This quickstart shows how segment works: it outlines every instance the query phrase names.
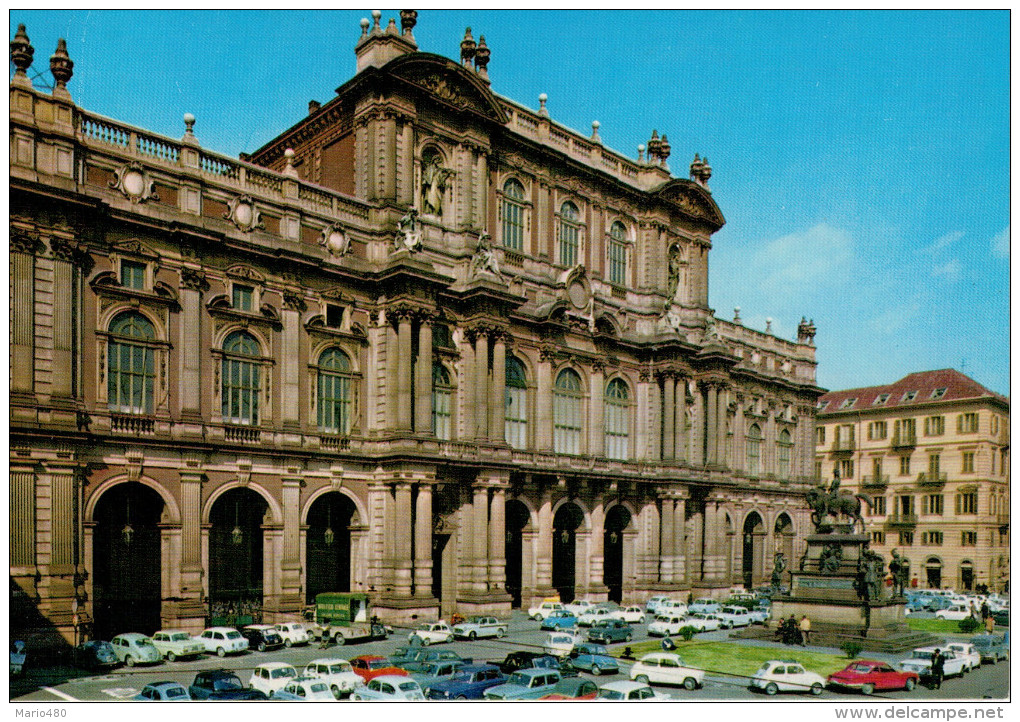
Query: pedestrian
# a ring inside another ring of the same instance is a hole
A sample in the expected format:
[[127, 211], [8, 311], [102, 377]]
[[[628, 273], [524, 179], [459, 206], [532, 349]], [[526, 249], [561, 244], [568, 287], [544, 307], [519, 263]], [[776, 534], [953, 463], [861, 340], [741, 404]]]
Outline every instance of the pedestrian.
[[931, 668], [932, 672], [932, 681], [935, 689], [940, 689], [944, 674], [944, 658], [940, 650], [936, 649], [932, 657], [932, 664]]
[[995, 624], [995, 618], [989, 613], [987, 617], [985, 617], [984, 621], [985, 629], [988, 634], [992, 634], [994, 632]]
[[803, 615], [799, 624], [799, 628], [803, 638], [801, 644], [805, 647], [810, 641], [811, 623], [807, 615]]
[[982, 620], [986, 620], [990, 615], [990, 610], [987, 601], [983, 601], [981, 607], [981, 616]]

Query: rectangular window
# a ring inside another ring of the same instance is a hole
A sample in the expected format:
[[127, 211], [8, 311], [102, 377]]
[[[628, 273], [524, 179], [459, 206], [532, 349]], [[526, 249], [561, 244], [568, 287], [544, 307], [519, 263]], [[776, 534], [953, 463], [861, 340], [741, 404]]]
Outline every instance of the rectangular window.
[[961, 536], [961, 546], [976, 546], [977, 540], [977, 531], [962, 531]]
[[962, 473], [974, 473], [974, 461], [975, 453], [971, 451], [964, 451], [962, 454]]
[[934, 494], [930, 495], [924, 495], [922, 502], [922, 513], [928, 515], [942, 515], [944, 506], [942, 494]]
[[957, 514], [964, 515], [968, 515], [977, 514], [978, 504], [978, 495], [976, 491], [958, 494], [956, 498]]
[[849, 450], [854, 448], [854, 429], [853, 425], [847, 424], [836, 426], [836, 449], [841, 450]]
[[925, 418], [925, 436], [939, 436], [944, 434], [944, 416], [932, 416]]
[[871, 514], [875, 516], [882, 516], [886, 514], [886, 497], [882, 496], [873, 498], [871, 509]]
[[326, 326], [332, 328], [342, 328], [343, 312], [343, 308], [332, 304], [327, 304], [326, 309]]
[[815, 479], [820, 481], [822, 478], [822, 462], [815, 462]]
[[909, 495], [902, 495], [897, 497], [898, 513], [902, 516], [912, 516], [915, 512], [914, 501], [913, 496]]
[[232, 290], [232, 306], [235, 310], [246, 311], [253, 311], [253, 287], [234, 284]]
[[873, 544], [881, 545], [885, 543], [885, 532], [881, 531], [871, 531], [871, 540]]
[[922, 532], [922, 544], [926, 546], [942, 546], [943, 540], [943, 532], [939, 531]]
[[879, 440], [887, 438], [887, 423], [884, 421], [876, 421], [874, 422], [870, 422], [868, 428], [868, 436], [869, 440]]
[[933, 478], [937, 478], [939, 473], [940, 465], [940, 454], [929, 454], [929, 469], [928, 467], [929, 474], [931, 474]]
[[854, 461], [850, 459], [839, 460], [840, 478], [844, 480], [853, 478], [854, 474]]
[[816, 441], [816, 445], [824, 445], [826, 437], [826, 429], [824, 426], [816, 427], [815, 433]]
[[966, 413], [958, 416], [958, 433], [974, 433], [978, 431], [978, 413]]
[[507, 442], [513, 449], [527, 449], [527, 389], [508, 385], [505, 388], [506, 403], [505, 422], [505, 437]]
[[899, 474], [902, 476], [906, 476], [910, 474], [910, 456], [901, 456], [899, 460], [900, 462], [899, 467], [900, 469]]
[[437, 439], [449, 441], [452, 437], [452, 388], [433, 383], [432, 404], [432, 429]]
[[1000, 452], [1000, 458], [999, 475], [1005, 476], [1007, 469], [1007, 449], [1002, 449]]
[[610, 283], [621, 286], [626, 285], [626, 247], [625, 243], [611, 237], [609, 244], [609, 279]]
[[894, 445], [913, 445], [916, 441], [916, 427], [914, 419], [902, 419], [895, 421], [894, 427]]
[[880, 483], [882, 479], [882, 458], [872, 458], [872, 472], [874, 479], [874, 483]]
[[914, 535], [912, 531], [900, 531], [899, 534], [899, 546], [912, 546], [913, 544]]
[[524, 206], [505, 198], [502, 204], [502, 237], [503, 245], [507, 248], [519, 251], [523, 250], [524, 224]]
[[121, 260], [121, 285], [127, 288], [139, 290], [144, 290], [145, 286], [145, 280], [146, 264], [132, 261]]

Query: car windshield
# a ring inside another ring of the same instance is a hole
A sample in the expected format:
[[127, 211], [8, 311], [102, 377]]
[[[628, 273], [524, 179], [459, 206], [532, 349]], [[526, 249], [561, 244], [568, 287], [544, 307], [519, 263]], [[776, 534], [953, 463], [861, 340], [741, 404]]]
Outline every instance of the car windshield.
[[537, 668], [555, 668], [557, 664], [553, 657], [547, 656], [539, 657], [533, 660], [533, 666]]
[[288, 667], [280, 668], [271, 670], [271, 677], [275, 679], [295, 677], [297, 672], [292, 668]]
[[472, 617], [469, 621], [469, 623], [474, 624], [483, 624], [485, 620], [481, 617]]
[[760, 672], [764, 672], [769, 670], [771, 663], [769, 662], [765, 662], [759, 669]]
[[325, 683], [314, 683], [309, 686], [309, 689], [313, 692], [328, 692], [328, 689]]
[[244, 687], [237, 676], [231, 676], [229, 677], [223, 677], [215, 680], [213, 684], [214, 689], [219, 691], [237, 689], [241, 689]]
[[237, 639], [241, 638], [241, 636], [239, 632], [235, 631], [231, 631], [226, 634], [226, 638], [231, 639]]
[[407, 681], [409, 682], [404, 682], [398, 685], [399, 690], [406, 692], [411, 691], [417, 691], [418, 687], [417, 683], [412, 681]]
[[389, 666], [389, 662], [385, 659], [380, 659], [378, 660], [373, 660], [368, 662], [369, 668], [374, 670], [383, 668]]
[[581, 650], [584, 652], [594, 655], [608, 655], [608, 648], [602, 645], [585, 645], [587, 646]]
[[911, 657], [913, 659], [917, 659], [930, 660], [933, 654], [931, 651], [913, 650]]
[[136, 645], [140, 647], [153, 646], [149, 638], [141, 638], [135, 641]]
[[597, 696], [601, 699], [614, 700], [621, 700], [625, 699], [625, 694], [617, 690], [605, 689], [600, 689]]
[[854, 672], [861, 673], [868, 673], [872, 671], [872, 668], [868, 665], [860, 664], [852, 665], [849, 669]]
[[168, 698], [176, 698], [183, 697], [187, 696], [187, 692], [181, 687], [169, 687], [164, 690], [164, 695]]
[[507, 685], [528, 686], [531, 676], [520, 673], [512, 673], [507, 681]]
[[346, 664], [334, 664], [330, 665], [329, 669], [330, 673], [335, 674], [341, 673], [352, 672], [353, 670], [352, 665], [344, 663]]
[[418, 630], [423, 631], [428, 631], [432, 628], [430, 624], [422, 624], [417, 627]]
[[179, 633], [171, 636], [171, 641], [188, 641], [191, 637], [185, 633]]

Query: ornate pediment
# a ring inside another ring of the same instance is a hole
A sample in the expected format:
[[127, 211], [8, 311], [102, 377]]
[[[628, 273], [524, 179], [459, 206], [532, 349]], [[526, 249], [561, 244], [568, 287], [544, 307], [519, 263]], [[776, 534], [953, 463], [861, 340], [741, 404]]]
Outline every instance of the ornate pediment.
[[238, 278], [260, 283], [265, 283], [265, 276], [248, 266], [238, 264], [227, 269], [226, 274], [234, 278]]
[[116, 251], [141, 257], [155, 259], [159, 259], [159, 254], [148, 246], [135, 239], [126, 240], [115, 242], [112, 247]]
[[692, 181], [681, 179], [673, 179], [658, 189], [654, 194], [663, 200], [673, 205], [685, 215], [705, 222], [713, 226], [717, 229], [726, 223], [720, 210], [708, 192], [702, 187]]
[[411, 53], [397, 58], [385, 66], [384, 71], [420, 89], [440, 101], [457, 109], [474, 113], [502, 125], [508, 122], [507, 116], [486, 85], [475, 73], [444, 57], [427, 53]]

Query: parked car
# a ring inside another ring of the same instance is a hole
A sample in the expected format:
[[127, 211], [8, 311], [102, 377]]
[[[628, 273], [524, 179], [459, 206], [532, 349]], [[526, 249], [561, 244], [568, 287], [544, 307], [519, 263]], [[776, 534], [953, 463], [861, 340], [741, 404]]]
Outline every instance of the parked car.
[[646, 614], [642, 607], [638, 606], [628, 606], [611, 612], [611, 618], [615, 618], [633, 624], [642, 624], [645, 622]]
[[826, 684], [825, 678], [816, 673], [806, 670], [802, 664], [793, 660], [768, 660], [755, 673], [748, 686], [752, 690], [760, 690], [771, 696], [779, 692], [809, 692], [814, 695], [820, 695]]
[[134, 700], [141, 701], [169, 701], [173, 702], [184, 701], [190, 701], [191, 697], [188, 691], [184, 686], [177, 682], [171, 681], [163, 681], [147, 684], [145, 685], [139, 694], [134, 697]]
[[427, 695], [428, 689], [434, 684], [454, 678], [464, 666], [460, 661], [433, 661], [418, 664], [411, 667], [404, 667], [410, 677], [417, 681]]
[[575, 600], [572, 602], [564, 604], [564, 608], [579, 618], [585, 613], [596, 607], [594, 602], [587, 600]]
[[198, 672], [192, 684], [188, 689], [191, 698], [195, 700], [265, 700], [268, 696], [259, 690], [245, 687], [238, 676], [229, 670], [204, 670]]
[[935, 618], [956, 621], [960, 621], [973, 615], [970, 607], [962, 604], [953, 604], [948, 607], [941, 609], [935, 612]]
[[521, 650], [509, 653], [503, 661], [498, 666], [501, 672], [508, 675], [515, 671], [533, 667], [535, 660], [543, 658], [550, 659], [547, 654]]
[[353, 692], [355, 688], [363, 683], [362, 678], [356, 674], [350, 662], [346, 660], [337, 658], [322, 658], [313, 660], [306, 665], [302, 673], [303, 677], [317, 679], [327, 684], [334, 697], [338, 699]]
[[568, 662], [573, 668], [585, 670], [590, 673], [597, 676], [605, 672], [615, 675], [619, 670], [619, 665], [616, 659], [610, 656], [607, 647], [600, 644], [582, 643], [575, 645], [568, 655]]
[[968, 664], [963, 658], [955, 655], [952, 651], [945, 647], [930, 646], [912, 650], [909, 657], [896, 663], [900, 670], [915, 673], [919, 676], [921, 682], [929, 682], [932, 678], [931, 661], [936, 649], [941, 649], [944, 660], [944, 677], [961, 676], [970, 671]]
[[544, 630], [569, 629], [578, 626], [578, 618], [572, 613], [564, 609], [565, 610], [554, 610], [547, 615], [541, 622], [540, 629]]
[[270, 662], [257, 665], [253, 671], [249, 681], [249, 686], [259, 690], [269, 696], [274, 692], [281, 689], [298, 676], [296, 668], [289, 664], [280, 662]]
[[425, 696], [418, 682], [405, 676], [393, 675], [383, 675], [370, 680], [365, 686], [358, 688], [352, 695], [353, 700], [380, 701], [424, 700]]
[[603, 620], [611, 619], [615, 618], [613, 610], [605, 607], [592, 607], [581, 613], [577, 618], [577, 625], [582, 626], [589, 627]]
[[518, 670], [509, 675], [506, 683], [487, 689], [484, 693], [485, 700], [510, 700], [537, 699], [551, 692], [563, 676], [556, 670], [537, 668]]
[[749, 626], [752, 620], [750, 612], [746, 608], [737, 606], [724, 606], [719, 612], [714, 613], [722, 622], [722, 628], [731, 628]]
[[310, 636], [308, 628], [302, 623], [298, 622], [288, 622], [286, 623], [279, 623], [274, 626], [284, 641], [284, 646], [288, 648], [294, 645], [308, 644], [310, 641]]
[[426, 623], [421, 624], [413, 631], [408, 635], [408, 641], [410, 642], [417, 638], [424, 647], [434, 643], [450, 642], [454, 640], [454, 634], [449, 625], [441, 621], [440, 622]]
[[115, 654], [118, 660], [129, 667], [139, 664], [155, 664], [163, 662], [163, 658], [148, 636], [137, 633], [125, 633], [114, 637], [111, 642]]
[[1008, 659], [1008, 649], [1005, 643], [1005, 638], [1001, 635], [989, 634], [980, 634], [971, 638], [971, 643], [980, 654], [983, 662], [989, 662], [994, 665], [1001, 659]]
[[15, 640], [11, 645], [9, 653], [9, 667], [10, 675], [14, 676], [23, 674], [25, 670], [25, 665], [27, 661], [27, 646], [25, 642], [21, 640]]
[[392, 665], [403, 668], [407, 666], [430, 661], [458, 661], [464, 664], [469, 664], [474, 660], [466, 658], [451, 650], [443, 650], [415, 645], [407, 647], [398, 647], [393, 655], [388, 658]]
[[829, 675], [827, 679], [827, 686], [838, 689], [858, 690], [868, 696], [877, 690], [893, 690], [900, 689], [913, 690], [919, 681], [919, 676], [916, 672], [896, 670], [888, 663], [872, 660], [854, 660], [843, 669]]
[[653, 615], [657, 613], [658, 605], [669, 598], [668, 596], [653, 596], [648, 599], [645, 606], [645, 611], [649, 614]]
[[633, 637], [633, 630], [627, 623], [617, 619], [605, 619], [594, 624], [588, 632], [588, 641], [606, 644], [623, 641], [628, 643]]
[[718, 615], [696, 612], [689, 615], [683, 620], [685, 624], [695, 627], [699, 631], [715, 631], [721, 628], [722, 622]]
[[543, 701], [572, 700], [587, 700], [596, 698], [598, 686], [592, 681], [578, 677], [571, 677], [562, 679], [553, 687], [553, 691], [538, 698]]
[[570, 632], [559, 631], [550, 633], [547, 638], [543, 647], [543, 651], [547, 654], [557, 657], [564, 657], [568, 655], [575, 646], [583, 641], [583, 638]]
[[205, 646], [185, 631], [177, 630], [159, 630], [151, 636], [151, 643], [167, 661], [174, 662], [177, 658], [197, 656], [205, 652]]
[[625, 701], [629, 702], [652, 701], [662, 701], [672, 699], [671, 696], [662, 694], [655, 691], [647, 683], [635, 681], [621, 681], [607, 682], [600, 686], [596, 697], [597, 701]]
[[366, 684], [374, 678], [382, 676], [407, 676], [408, 672], [396, 666], [387, 658], [376, 655], [362, 655], [351, 659], [350, 663], [354, 671]]
[[648, 625], [647, 632], [648, 636], [672, 636], [678, 634], [681, 628], [688, 625], [686, 618], [681, 616], [660, 614]]
[[302, 701], [336, 701], [334, 696], [326, 682], [316, 678], [297, 677], [287, 683], [281, 690], [277, 690], [270, 696], [276, 698], [284, 693]]
[[702, 687], [705, 671], [687, 666], [680, 656], [674, 653], [664, 652], [657, 652], [644, 655], [631, 667], [629, 679], [647, 684], [652, 683], [659, 683], [681, 685], [688, 690], [692, 690]]
[[722, 606], [720, 603], [713, 599], [709, 598], [698, 598], [693, 601], [693, 603], [688, 606], [688, 613], [693, 613], [697, 612], [709, 614], [713, 614], [717, 613], [721, 610]]
[[268, 650], [280, 648], [285, 646], [285, 642], [277, 629], [271, 625], [258, 624], [245, 626], [239, 630], [241, 634], [249, 643], [249, 649], [255, 648], [260, 652], [264, 652]]
[[690, 611], [687, 604], [679, 600], [673, 599], [666, 599], [658, 605], [656, 614], [682, 617], [687, 615]]
[[214, 653], [221, 657], [228, 653], [240, 653], [248, 650], [248, 641], [235, 629], [227, 627], [213, 627], [204, 630], [198, 638], [208, 653]]
[[1001, 609], [996, 611], [992, 612], [992, 616], [997, 626], [1009, 627], [1009, 609]]
[[552, 611], [559, 610], [564, 610], [564, 606], [560, 602], [544, 601], [538, 605], [529, 608], [528, 615], [532, 620], [541, 621], [545, 619]]
[[461, 667], [459, 674], [450, 679], [430, 685], [425, 695], [429, 699], [449, 700], [454, 699], [482, 699], [484, 692], [491, 687], [505, 683], [507, 678], [496, 666], [489, 664], [473, 664]]
[[464, 622], [453, 626], [452, 630], [454, 637], [473, 640], [477, 638], [490, 637], [503, 638], [507, 633], [508, 625], [494, 617], [475, 616]]
[[87, 669], [99, 669], [117, 667], [120, 662], [110, 642], [99, 640], [91, 640], [81, 644], [75, 648], [73, 657], [75, 665]]
[[982, 659], [980, 651], [971, 643], [961, 642], [948, 642], [945, 646], [954, 653], [956, 657], [963, 659], [969, 672], [981, 666]]
[[754, 606], [756, 607], [748, 612], [752, 623], [755, 624], [765, 624], [771, 617], [771, 605], [762, 605], [761, 604]]

